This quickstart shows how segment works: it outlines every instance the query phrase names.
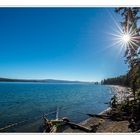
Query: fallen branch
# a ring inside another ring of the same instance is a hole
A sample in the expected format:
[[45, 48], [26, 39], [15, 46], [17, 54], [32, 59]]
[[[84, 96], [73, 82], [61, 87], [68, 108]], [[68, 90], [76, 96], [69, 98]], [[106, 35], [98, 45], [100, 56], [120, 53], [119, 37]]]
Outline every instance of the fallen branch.
[[82, 126], [72, 122], [68, 122], [65, 124], [67, 124], [73, 129], [78, 129], [82, 130], [86, 132], [92, 132], [92, 129], [90, 129], [86, 127]]
[[107, 115], [103, 115], [91, 114], [86, 114], [91, 117], [103, 118], [101, 119], [105, 118], [109, 118], [109, 116]]

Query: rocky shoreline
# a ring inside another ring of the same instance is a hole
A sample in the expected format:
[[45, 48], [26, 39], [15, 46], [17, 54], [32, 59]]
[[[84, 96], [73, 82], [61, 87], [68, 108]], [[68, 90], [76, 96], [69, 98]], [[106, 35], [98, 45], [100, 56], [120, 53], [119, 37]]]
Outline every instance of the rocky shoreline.
[[[80, 123], [80, 125], [81, 125], [90, 129], [91, 128], [95, 127], [95, 132], [98, 133], [127, 133], [132, 131], [128, 128], [129, 124], [128, 120], [118, 121], [116, 121], [106, 118], [91, 117], [86, 120]], [[126, 87], [118, 86], [111, 86], [113, 91], [116, 93], [117, 101], [120, 104], [125, 100], [129, 98], [133, 98], [132, 95], [131, 89]], [[83, 131], [76, 129], [69, 128], [65, 130], [64, 133], [84, 133]], [[108, 108], [100, 113], [98, 114], [101, 115], [106, 115], [113, 110], [112, 109], [110, 106], [109, 108]]]

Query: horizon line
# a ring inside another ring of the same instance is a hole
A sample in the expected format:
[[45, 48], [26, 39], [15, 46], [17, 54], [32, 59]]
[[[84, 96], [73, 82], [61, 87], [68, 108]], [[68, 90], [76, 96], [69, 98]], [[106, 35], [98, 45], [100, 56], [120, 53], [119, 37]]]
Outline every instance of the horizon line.
[[32, 78], [18, 78], [4, 77], [0, 77], [0, 79], [4, 79], [15, 80], [38, 80], [36, 81], [43, 80], [57, 80], [64, 81], [77, 82], [102, 82], [100, 81], [92, 81], [80, 80], [76, 80], [62, 79], [48, 78], [34, 78], [36, 79]]

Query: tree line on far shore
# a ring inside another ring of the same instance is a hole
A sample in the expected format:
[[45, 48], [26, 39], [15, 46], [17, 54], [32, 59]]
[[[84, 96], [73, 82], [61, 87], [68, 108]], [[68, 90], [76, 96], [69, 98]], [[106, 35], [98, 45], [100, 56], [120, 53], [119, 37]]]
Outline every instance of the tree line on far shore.
[[101, 81], [101, 84], [108, 85], [115, 85], [128, 86], [130, 85], [128, 78], [128, 76], [126, 75], [121, 75], [121, 76], [110, 78], [105, 79]]
[[119, 85], [129, 87], [135, 90], [139, 91], [140, 89], [140, 62], [136, 64], [135, 63], [134, 67], [130, 69], [126, 75], [122, 75], [117, 77], [109, 78], [105, 79], [101, 81], [101, 84], [108, 85]]

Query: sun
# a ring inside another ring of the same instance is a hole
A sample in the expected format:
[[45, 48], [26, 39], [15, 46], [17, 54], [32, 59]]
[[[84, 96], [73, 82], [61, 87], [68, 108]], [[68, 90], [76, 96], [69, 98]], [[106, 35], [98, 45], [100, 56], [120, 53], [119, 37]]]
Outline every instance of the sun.
[[129, 43], [131, 40], [131, 35], [127, 33], [128, 34], [122, 34], [122, 41], [125, 43]]
[[129, 30], [125, 31], [120, 27], [116, 30], [117, 31], [113, 33], [109, 33], [112, 35], [113, 43], [114, 44], [110, 46], [119, 46], [121, 50], [122, 49], [124, 48], [125, 49], [130, 46], [134, 49], [136, 49], [132, 46], [138, 46], [138, 43], [140, 39], [140, 37], [137, 33], [136, 30], [135, 30], [131, 27]]

